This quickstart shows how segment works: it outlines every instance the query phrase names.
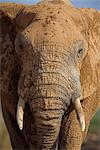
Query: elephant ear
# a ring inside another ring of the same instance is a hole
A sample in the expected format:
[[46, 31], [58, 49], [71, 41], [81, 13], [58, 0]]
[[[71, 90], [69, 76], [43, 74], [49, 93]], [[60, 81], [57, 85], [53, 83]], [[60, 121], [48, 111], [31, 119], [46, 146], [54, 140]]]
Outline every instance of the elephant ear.
[[20, 5], [9, 3], [0, 3], [0, 58], [1, 64], [0, 69], [1, 67], [0, 76], [0, 80], [1, 80], [0, 84], [1, 92], [7, 93], [11, 95], [15, 90], [16, 89], [18, 70], [18, 62], [16, 54], [14, 48], [14, 41], [16, 33], [15, 29], [14, 20], [19, 12], [25, 7]]
[[81, 69], [81, 79], [82, 91], [84, 98], [85, 98], [91, 95], [99, 89], [100, 89], [100, 12], [95, 10], [96, 9], [81, 9], [82, 15], [83, 19], [84, 17], [85, 32], [87, 35], [88, 48], [87, 53], [83, 61]]
[[[24, 144], [24, 148], [29, 149], [26, 141], [26, 136], [24, 132], [23, 136], [22, 133], [18, 131], [18, 128], [16, 120], [16, 110], [18, 101], [17, 86], [20, 74], [20, 67], [17, 55], [15, 49], [14, 42], [18, 33], [22, 31], [22, 27], [24, 31], [24, 29], [30, 22], [32, 18], [30, 16], [32, 15], [28, 15], [31, 13], [23, 13], [26, 6], [12, 3], [0, 3], [0, 90], [2, 109], [3, 114], [6, 125], [10, 136], [11, 142], [13, 149], [15, 149], [15, 142], [17, 143], [16, 146], [17, 149], [22, 149], [22, 148]], [[28, 121], [24, 121], [27, 123], [25, 125], [28, 127], [25, 132], [28, 132], [27, 133], [27, 138], [29, 138], [30, 128], [27, 122]], [[25, 112], [25, 117], [30, 123], [29, 118], [30, 117], [32, 116], [27, 114], [30, 114]], [[24, 22], [24, 26], [20, 21], [20, 19], [24, 19], [21, 21]], [[29, 112], [29, 108], [27, 106], [27, 110], [24, 110]], [[14, 136], [17, 135], [19, 136]], [[21, 143], [23, 144], [18, 144]], [[18, 22], [19, 20], [19, 24]], [[26, 25], [25, 23], [26, 21]], [[21, 31], [20, 29], [21, 27]], [[28, 116], [28, 120], [27, 118]]]
[[14, 43], [17, 33], [21, 32], [30, 24], [32, 20], [35, 16], [35, 13], [30, 12], [31, 9], [28, 9], [30, 8], [24, 5], [21, 5], [13, 3], [0, 3], [0, 51], [1, 57], [0, 55], [1, 64], [0, 68], [1, 68], [0, 76], [1, 80], [1, 90], [2, 90], [10, 94], [11, 92], [12, 94], [11, 90], [14, 90], [14, 86], [16, 89], [16, 85], [15, 87], [17, 81], [15, 81], [17, 78], [17, 72], [19, 67], [18, 60], [14, 47]]

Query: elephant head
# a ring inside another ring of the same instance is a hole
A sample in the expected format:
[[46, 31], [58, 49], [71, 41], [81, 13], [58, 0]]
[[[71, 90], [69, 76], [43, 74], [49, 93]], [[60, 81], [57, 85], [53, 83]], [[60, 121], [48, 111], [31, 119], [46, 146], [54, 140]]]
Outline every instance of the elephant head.
[[[14, 45], [16, 56], [19, 62], [20, 68], [20, 76], [18, 81], [18, 85], [17, 89], [19, 98], [17, 106], [17, 122], [21, 131], [23, 128], [23, 124], [25, 105], [26, 101], [30, 106], [30, 110], [35, 120], [36, 132], [38, 139], [38, 149], [51, 149], [58, 146], [56, 145], [59, 135], [62, 119], [70, 104], [73, 104], [76, 111], [77, 115], [82, 131], [86, 130], [85, 129], [85, 122], [84, 115], [80, 100], [84, 99], [87, 95], [86, 88], [86, 80], [82, 74], [85, 74], [84, 67], [85, 69], [84, 62], [92, 61], [89, 59], [89, 48], [90, 42], [89, 36], [87, 32], [87, 26], [84, 22], [85, 16], [84, 11], [80, 11], [73, 7], [70, 3], [63, 0], [50, 1], [44, 1], [33, 6], [22, 7], [21, 11], [19, 11], [14, 19], [13, 18], [15, 32]], [[84, 14], [84, 20], [82, 17], [82, 14]], [[88, 93], [92, 91], [88, 89], [89, 91]]]
[[[54, 2], [47, 2], [45, 11], [45, 2], [37, 6], [41, 8], [41, 13], [35, 11], [34, 15], [30, 14], [35, 17], [31, 19], [31, 23], [21, 32], [17, 36], [15, 42], [15, 49], [17, 54], [18, 54], [21, 65], [21, 71], [19, 80], [18, 85], [18, 89], [19, 99], [17, 107], [17, 121], [20, 129], [23, 129], [23, 118], [25, 106], [25, 102], [29, 102], [31, 109], [33, 115], [35, 120], [37, 134], [39, 138], [39, 147], [43, 146], [47, 148], [47, 145], [49, 145], [49, 148], [52, 148], [58, 137], [60, 129], [62, 118], [64, 114], [71, 102], [74, 104], [78, 117], [82, 130], [83, 132], [85, 128], [85, 123], [84, 116], [81, 105], [80, 101], [82, 97], [80, 78], [80, 72], [79, 65], [81, 68], [81, 63], [85, 55], [86, 51], [86, 46], [87, 44], [74, 22], [69, 14], [67, 14], [67, 9], [64, 13], [63, 9], [66, 10], [66, 3], [61, 3], [61, 10], [60, 7], [60, 3], [56, 4], [56, 7], [59, 8], [59, 11], [55, 12], [55, 7]], [[20, 24], [20, 21], [23, 16], [22, 12], [16, 20], [16, 23]], [[26, 22], [21, 22], [21, 26], [26, 26]], [[24, 9], [23, 14], [28, 10]]]

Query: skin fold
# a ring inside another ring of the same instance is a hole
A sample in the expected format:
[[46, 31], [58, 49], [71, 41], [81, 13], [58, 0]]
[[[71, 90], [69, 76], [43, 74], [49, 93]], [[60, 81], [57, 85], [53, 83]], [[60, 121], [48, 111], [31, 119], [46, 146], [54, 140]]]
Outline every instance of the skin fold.
[[0, 3], [0, 26], [0, 51], [1, 55], [0, 57], [1, 63], [0, 86], [2, 111], [7, 128], [10, 136], [11, 144], [13, 149], [38, 150], [80, 150], [82, 144], [85, 139], [91, 119], [100, 105], [100, 32], [100, 12], [94, 9], [76, 9], [69, 1], [59, 0], [46, 0], [34, 5], [20, 5], [13, 3]]

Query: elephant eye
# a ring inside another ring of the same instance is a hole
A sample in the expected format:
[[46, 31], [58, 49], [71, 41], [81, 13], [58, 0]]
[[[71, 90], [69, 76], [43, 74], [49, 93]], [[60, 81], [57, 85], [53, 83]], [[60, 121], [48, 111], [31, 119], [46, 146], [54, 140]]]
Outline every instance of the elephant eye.
[[78, 54], [81, 54], [83, 50], [82, 47], [80, 50], [79, 48]]
[[23, 45], [19, 44], [19, 48], [22, 49], [23, 49]]
[[81, 48], [78, 50], [77, 57], [80, 58], [83, 56], [84, 50], [85, 49]]
[[15, 44], [15, 48], [16, 52], [20, 57], [24, 51], [24, 45], [20, 42], [16, 42]]

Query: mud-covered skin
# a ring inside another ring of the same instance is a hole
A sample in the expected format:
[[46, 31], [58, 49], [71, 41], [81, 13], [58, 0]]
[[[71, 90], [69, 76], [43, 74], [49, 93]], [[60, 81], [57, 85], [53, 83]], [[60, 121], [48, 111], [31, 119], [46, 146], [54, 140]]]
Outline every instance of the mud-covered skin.
[[[18, 99], [17, 88], [17, 84], [19, 77], [19, 66], [18, 61], [16, 57], [15, 51], [13, 45], [13, 41], [10, 39], [13, 39], [13, 35], [11, 30], [12, 26], [12, 22], [11, 22], [10, 18], [1, 11], [0, 14], [0, 52], [0, 64], [1, 62], [0, 71], [0, 88], [1, 102], [4, 119], [10, 136], [11, 142], [11, 144], [14, 149], [16, 148], [21, 149], [28, 148], [28, 145], [26, 141], [25, 142], [25, 138], [22, 133], [19, 132], [16, 120], [16, 107]], [[20, 145], [18, 144], [21, 143]]]
[[[32, 6], [27, 6], [12, 4], [8, 4], [4, 3], [0, 4], [1, 20], [3, 22], [1, 25], [1, 35], [0, 39], [1, 45], [1, 86], [2, 108], [4, 117], [10, 136], [11, 142], [13, 149], [36, 149], [55, 149], [58, 135], [59, 133], [58, 149], [79, 150], [84, 138], [85, 138], [89, 123], [98, 106], [100, 99], [100, 44], [100, 13], [93, 9], [77, 9], [66, 2], [58, 0], [54, 1], [44, 2], [40, 4]], [[83, 98], [82, 104], [86, 122], [86, 129], [84, 133], [81, 132], [72, 104], [67, 108], [71, 101], [72, 93], [70, 92], [74, 92], [73, 97], [73, 101], [82, 94]], [[18, 99], [21, 97], [26, 103], [24, 121], [24, 127], [22, 131], [19, 130], [16, 119], [16, 114]], [[84, 53], [80, 55], [77, 53], [79, 49], [84, 49]], [[48, 124], [45, 124], [44, 120], [46, 120]], [[82, 80], [80, 85], [79, 78]], [[56, 76], [54, 72], [58, 73]], [[78, 55], [79, 59], [76, 59]], [[49, 129], [49, 132], [45, 132]]]

